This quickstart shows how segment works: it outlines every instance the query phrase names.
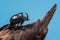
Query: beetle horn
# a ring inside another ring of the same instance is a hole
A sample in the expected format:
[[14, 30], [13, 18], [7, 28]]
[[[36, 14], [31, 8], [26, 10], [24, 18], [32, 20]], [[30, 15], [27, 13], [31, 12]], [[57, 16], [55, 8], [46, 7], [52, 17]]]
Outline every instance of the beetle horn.
[[27, 13], [26, 12], [27, 18], [29, 17]]

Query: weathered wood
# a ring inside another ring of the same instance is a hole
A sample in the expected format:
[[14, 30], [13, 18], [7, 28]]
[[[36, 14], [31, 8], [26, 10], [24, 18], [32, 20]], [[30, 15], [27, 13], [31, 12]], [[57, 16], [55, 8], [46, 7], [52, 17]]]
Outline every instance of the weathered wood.
[[44, 40], [44, 38], [45, 38], [48, 31], [48, 27], [47, 27], [56, 9], [56, 3], [48, 12], [45, 17], [41, 20], [40, 19], [37, 21], [27, 25], [20, 27], [10, 26], [9, 24], [5, 25], [1, 28], [0, 29], [0, 40]]

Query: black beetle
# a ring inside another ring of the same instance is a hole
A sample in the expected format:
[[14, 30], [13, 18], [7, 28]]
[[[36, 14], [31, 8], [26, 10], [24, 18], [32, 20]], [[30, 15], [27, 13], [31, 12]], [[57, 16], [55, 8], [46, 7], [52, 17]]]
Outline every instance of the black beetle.
[[24, 22], [24, 21], [28, 21], [29, 19], [27, 12], [25, 17], [23, 14], [24, 13], [19, 13], [14, 15], [10, 18], [10, 23], [11, 25], [15, 25], [18, 24], [19, 26], [19, 23], [21, 27], [22, 25]]

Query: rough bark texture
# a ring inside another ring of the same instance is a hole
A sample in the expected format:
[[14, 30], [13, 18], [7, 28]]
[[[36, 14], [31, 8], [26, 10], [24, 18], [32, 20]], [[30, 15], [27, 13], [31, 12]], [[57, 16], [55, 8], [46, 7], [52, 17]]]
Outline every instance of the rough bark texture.
[[40, 19], [37, 21], [27, 25], [20, 27], [12, 26], [9, 24], [5, 25], [1, 28], [0, 29], [0, 40], [44, 40], [44, 38], [45, 38], [48, 31], [48, 27], [47, 27], [56, 9], [56, 3], [48, 12], [45, 17], [41, 20]]

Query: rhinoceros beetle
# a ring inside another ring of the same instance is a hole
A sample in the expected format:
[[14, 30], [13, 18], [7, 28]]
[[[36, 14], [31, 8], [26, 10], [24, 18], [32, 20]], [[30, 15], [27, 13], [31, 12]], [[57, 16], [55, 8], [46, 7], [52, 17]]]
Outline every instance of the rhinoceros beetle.
[[22, 25], [24, 22], [24, 21], [28, 21], [29, 19], [27, 12], [25, 17], [23, 14], [24, 13], [19, 13], [14, 15], [10, 18], [10, 23], [11, 25], [15, 25], [18, 24], [19, 26], [19, 23], [21, 27]]

